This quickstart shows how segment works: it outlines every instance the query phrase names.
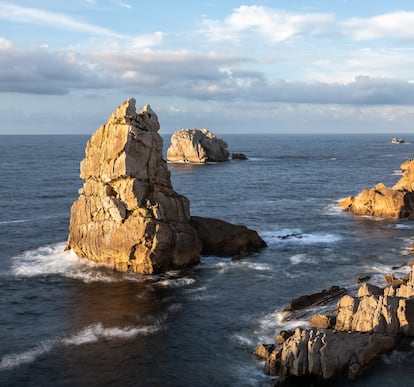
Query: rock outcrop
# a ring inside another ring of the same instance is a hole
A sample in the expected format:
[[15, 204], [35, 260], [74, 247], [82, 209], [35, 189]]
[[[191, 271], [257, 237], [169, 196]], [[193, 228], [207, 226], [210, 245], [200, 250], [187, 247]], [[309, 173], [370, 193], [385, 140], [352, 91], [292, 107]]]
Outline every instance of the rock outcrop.
[[346, 210], [358, 215], [367, 215], [383, 217], [402, 218], [414, 219], [414, 161], [409, 160], [400, 165], [403, 172], [402, 178], [391, 188], [387, 188], [384, 184], [380, 183], [370, 189], [364, 189], [357, 197], [350, 196], [339, 202], [339, 205]]
[[135, 98], [127, 100], [116, 109], [109, 118], [91, 137], [86, 146], [85, 157], [80, 166], [80, 176], [84, 181], [84, 185], [79, 191], [79, 198], [72, 204], [67, 249], [72, 249], [77, 255], [111, 267], [116, 270], [150, 274], [187, 266], [198, 263], [202, 251], [222, 256], [243, 256], [264, 246], [264, 241], [252, 230], [215, 219], [202, 218], [196, 217], [191, 219], [188, 199], [173, 190], [167, 165], [162, 155], [162, 139], [158, 132], [159, 124], [157, 116], [147, 104], [138, 114], [135, 108]]
[[345, 375], [352, 381], [367, 369], [378, 356], [409, 344], [414, 336], [414, 275], [412, 270], [408, 276], [398, 279], [385, 277], [388, 285], [382, 288], [365, 283], [360, 287], [356, 296], [345, 295], [337, 302], [336, 315], [321, 315], [311, 316], [309, 322], [314, 328], [297, 328], [294, 333], [287, 336], [286, 340], [278, 340], [274, 343], [259, 345], [255, 354], [265, 359], [265, 372], [279, 377], [279, 384], [291, 378], [302, 378], [328, 381]]
[[256, 231], [250, 229], [244, 226], [236, 225], [217, 219], [192, 216], [190, 223], [193, 226], [202, 242], [202, 254], [208, 255], [227, 256], [235, 258], [241, 258], [253, 252], [258, 252], [267, 245]]
[[85, 152], [85, 159], [81, 162], [80, 175], [85, 182], [79, 193], [79, 199], [72, 205], [67, 248], [72, 250], [78, 255], [109, 266], [120, 271], [129, 271], [141, 273], [154, 273], [174, 268], [179, 268], [198, 262], [202, 246], [196, 232], [190, 224], [189, 200], [173, 191], [167, 166], [162, 157], [162, 139], [158, 132], [159, 124], [157, 116], [148, 105], [137, 113], [134, 99], [128, 99], [113, 112], [108, 121], [97, 130], [88, 141]]
[[167, 151], [167, 159], [172, 162], [204, 163], [209, 162], [219, 162], [228, 160], [229, 154], [227, 149], [228, 145], [224, 140], [216, 136], [211, 132], [206, 129], [183, 129], [174, 133], [171, 138], [171, 144]]

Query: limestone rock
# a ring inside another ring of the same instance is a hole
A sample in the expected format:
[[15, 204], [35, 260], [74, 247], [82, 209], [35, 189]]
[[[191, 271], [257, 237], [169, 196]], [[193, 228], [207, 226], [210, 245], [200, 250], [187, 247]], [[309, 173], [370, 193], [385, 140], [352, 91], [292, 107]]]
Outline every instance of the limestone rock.
[[250, 229], [244, 226], [236, 225], [217, 219], [192, 216], [190, 223], [193, 226], [202, 242], [202, 253], [221, 256], [227, 256], [235, 258], [242, 258], [250, 253], [259, 251], [267, 245], [256, 231]]
[[183, 129], [174, 133], [171, 138], [171, 144], [167, 151], [167, 159], [172, 162], [205, 163], [209, 161], [212, 162], [219, 162], [228, 160], [229, 154], [227, 149], [228, 145], [224, 140], [216, 136], [211, 132], [206, 129]]
[[260, 351], [261, 356], [265, 359], [265, 373], [279, 377], [278, 382], [281, 383], [291, 378], [300, 378], [310, 380], [331, 380], [344, 375], [352, 380], [359, 376], [378, 356], [387, 352], [410, 344], [414, 333], [414, 299], [411, 292], [414, 287], [414, 267], [409, 274], [398, 282], [393, 275], [388, 276], [394, 285], [390, 285], [384, 289], [365, 283], [360, 288], [356, 297], [345, 295], [337, 302], [337, 311], [336, 322], [333, 328], [335, 316], [323, 315], [316, 315], [309, 318], [310, 329], [297, 328], [293, 334], [281, 339], [279, 334], [274, 344], [280, 344], [273, 349], [270, 345]]
[[414, 161], [408, 160], [399, 166], [403, 172], [401, 179], [391, 188], [387, 188], [384, 184], [380, 183], [370, 189], [363, 189], [356, 197], [350, 196], [339, 202], [339, 205], [346, 210], [358, 215], [366, 215], [397, 218], [407, 218], [414, 219]]
[[377, 357], [395, 347], [399, 341], [398, 337], [394, 337], [377, 334], [360, 334], [343, 332], [321, 331], [314, 329], [306, 330], [298, 327], [294, 333], [286, 342], [275, 349], [268, 355], [265, 361], [265, 372], [271, 375], [279, 377], [279, 383], [291, 378], [296, 377], [320, 380], [332, 380], [344, 374], [353, 380], [362, 373], [365, 368]]
[[115, 110], [106, 122], [91, 137], [86, 146], [85, 157], [80, 166], [80, 176], [85, 181], [83, 187], [79, 191], [79, 199], [72, 204], [67, 248], [72, 250], [78, 255], [109, 266], [120, 271], [129, 271], [141, 273], [152, 273], [185, 266], [198, 262], [202, 244], [190, 223], [189, 200], [173, 191], [167, 166], [162, 157], [162, 139], [158, 132], [159, 125], [157, 116], [148, 105], [137, 113], [134, 99], [128, 99]]

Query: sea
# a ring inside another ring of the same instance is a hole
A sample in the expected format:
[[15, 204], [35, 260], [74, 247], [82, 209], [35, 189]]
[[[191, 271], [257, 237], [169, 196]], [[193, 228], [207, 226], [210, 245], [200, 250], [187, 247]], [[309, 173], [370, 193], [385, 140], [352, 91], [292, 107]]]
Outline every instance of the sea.
[[[72, 251], [65, 251], [71, 205], [76, 199], [82, 183], [79, 177], [79, 166], [89, 136], [0, 136], [0, 386], [271, 386], [275, 379], [264, 374], [262, 361], [252, 354], [258, 344], [272, 342], [279, 330], [307, 326], [308, 315], [319, 310], [311, 309], [289, 320], [283, 310], [291, 299], [336, 285], [355, 293], [357, 278], [370, 275], [370, 282], [381, 285], [385, 275], [392, 271], [396, 276], [407, 274], [414, 234], [414, 221], [357, 216], [342, 211], [338, 206], [338, 200], [381, 182], [391, 187], [401, 176], [400, 163], [414, 156], [414, 135], [403, 144], [391, 144], [392, 134], [229, 134], [223, 136], [229, 145], [230, 152], [243, 152], [249, 159], [202, 165], [168, 164], [174, 189], [189, 198], [193, 215], [219, 218], [254, 229], [263, 237], [269, 247], [242, 260], [206, 256], [193, 268], [150, 276], [114, 272], [78, 257]], [[353, 386], [414, 386], [414, 357], [412, 353], [395, 351], [380, 358]], [[169, 135], [164, 135], [164, 153], [169, 143]]]

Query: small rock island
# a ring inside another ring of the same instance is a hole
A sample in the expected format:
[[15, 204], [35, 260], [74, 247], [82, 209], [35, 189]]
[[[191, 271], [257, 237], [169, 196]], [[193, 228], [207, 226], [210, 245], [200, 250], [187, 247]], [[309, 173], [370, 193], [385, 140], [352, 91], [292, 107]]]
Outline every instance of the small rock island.
[[228, 145], [223, 139], [218, 137], [208, 130], [206, 129], [183, 129], [174, 133], [171, 138], [171, 144], [167, 151], [167, 159], [172, 162], [181, 162], [203, 164], [207, 162], [218, 162], [227, 161], [229, 156]]
[[[158, 117], [148, 104], [140, 112], [136, 112], [136, 100], [130, 97], [112, 113], [107, 122], [92, 135], [86, 146], [85, 157], [80, 166], [80, 176], [84, 181], [84, 185], [79, 191], [79, 198], [72, 204], [68, 239], [66, 248], [74, 251], [77, 255], [108, 266], [116, 270], [148, 274], [189, 266], [198, 263], [205, 243], [204, 250], [211, 245], [209, 229], [212, 219], [197, 217], [192, 223], [189, 200], [173, 190], [166, 161], [162, 157], [163, 142], [158, 132], [160, 127]], [[226, 224], [216, 247], [216, 253], [230, 253], [235, 257], [241, 257], [265, 247], [265, 243], [254, 230], [221, 221]], [[202, 230], [201, 235], [196, 229]]]
[[347, 211], [351, 212], [357, 215], [366, 215], [384, 217], [414, 219], [414, 160], [406, 160], [400, 167], [403, 173], [401, 179], [391, 188], [386, 187], [382, 182], [372, 188], [363, 190], [356, 196], [350, 196], [339, 202], [339, 206], [343, 207]]

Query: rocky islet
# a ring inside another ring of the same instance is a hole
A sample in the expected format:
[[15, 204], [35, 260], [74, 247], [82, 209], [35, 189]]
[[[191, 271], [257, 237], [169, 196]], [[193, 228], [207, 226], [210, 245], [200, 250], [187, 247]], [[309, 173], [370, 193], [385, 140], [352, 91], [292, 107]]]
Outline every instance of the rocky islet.
[[[158, 117], [148, 104], [137, 113], [135, 99], [131, 98], [120, 105], [111, 115], [105, 124], [99, 127], [88, 142], [85, 151], [85, 157], [80, 166], [80, 176], [84, 181], [84, 185], [79, 191], [79, 198], [72, 204], [67, 249], [72, 249], [77, 255], [108, 266], [116, 270], [150, 274], [193, 265], [199, 262], [205, 237], [199, 235], [191, 220], [189, 199], [175, 192], [172, 186], [167, 164], [162, 155], [163, 142], [158, 132], [160, 127]], [[226, 228], [220, 236], [220, 248], [223, 255], [230, 251], [231, 256], [242, 256], [265, 246], [264, 241], [254, 232], [245, 228], [244, 233], [240, 234], [240, 227], [226, 222]], [[239, 237], [235, 242], [236, 233]]]

